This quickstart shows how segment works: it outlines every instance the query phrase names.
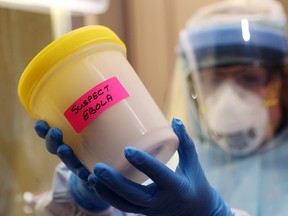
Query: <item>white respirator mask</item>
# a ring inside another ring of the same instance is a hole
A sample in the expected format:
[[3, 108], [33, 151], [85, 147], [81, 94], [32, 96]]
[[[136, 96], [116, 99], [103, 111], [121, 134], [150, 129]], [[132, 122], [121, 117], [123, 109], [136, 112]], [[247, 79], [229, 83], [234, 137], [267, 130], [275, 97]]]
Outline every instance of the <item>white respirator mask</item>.
[[234, 84], [226, 82], [204, 100], [205, 108], [208, 108], [204, 114], [211, 136], [221, 148], [232, 155], [241, 156], [251, 153], [257, 149], [264, 141], [267, 135], [268, 121], [269, 123], [268, 111], [263, 104], [263, 100], [253, 92], [242, 89]]

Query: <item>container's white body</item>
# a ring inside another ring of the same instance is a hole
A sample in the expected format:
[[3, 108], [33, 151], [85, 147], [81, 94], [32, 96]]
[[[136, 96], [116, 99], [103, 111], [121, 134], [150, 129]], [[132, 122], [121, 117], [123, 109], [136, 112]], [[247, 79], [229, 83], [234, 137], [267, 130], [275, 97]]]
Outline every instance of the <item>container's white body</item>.
[[[178, 144], [178, 140], [166, 119], [123, 54], [123, 53], [117, 50], [117, 45], [108, 43], [88, 47], [69, 56], [53, 67], [42, 79], [35, 88], [31, 98], [30, 106], [37, 117], [46, 120], [51, 127], [57, 127], [62, 130], [64, 137], [64, 142], [72, 147], [75, 154], [91, 172], [95, 163], [100, 162], [104, 162], [122, 173], [128, 178], [134, 181], [141, 183], [145, 181], [147, 177], [129, 165], [124, 156], [124, 148], [127, 146], [133, 146], [149, 153], [162, 162], [166, 163], [176, 151]], [[98, 84], [112, 77], [117, 77], [117, 78], [129, 94], [129, 96], [106, 110], [97, 117], [79, 133], [74, 130], [64, 115], [67, 108], [86, 92]]]

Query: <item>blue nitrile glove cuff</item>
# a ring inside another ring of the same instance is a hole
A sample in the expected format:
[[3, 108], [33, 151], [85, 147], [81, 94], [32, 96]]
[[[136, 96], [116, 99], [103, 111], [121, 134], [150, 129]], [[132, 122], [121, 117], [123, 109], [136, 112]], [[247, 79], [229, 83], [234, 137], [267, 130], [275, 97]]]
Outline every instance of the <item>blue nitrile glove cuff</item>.
[[109, 207], [110, 205], [99, 198], [97, 197], [96, 192], [92, 191], [92, 189], [89, 189], [88, 185], [76, 175], [72, 174], [69, 181], [69, 189], [73, 198], [77, 203], [80, 206], [84, 209], [91, 212], [99, 212], [103, 211]]

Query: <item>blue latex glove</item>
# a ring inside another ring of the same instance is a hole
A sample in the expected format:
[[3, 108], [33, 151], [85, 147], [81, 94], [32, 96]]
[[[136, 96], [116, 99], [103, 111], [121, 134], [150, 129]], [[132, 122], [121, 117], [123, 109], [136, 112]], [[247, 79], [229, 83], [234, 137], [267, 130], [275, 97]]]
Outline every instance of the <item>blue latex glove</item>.
[[61, 131], [57, 128], [50, 128], [45, 121], [37, 121], [34, 126], [35, 131], [40, 137], [45, 139], [47, 149], [50, 153], [58, 155], [58, 156], [63, 162], [73, 173], [69, 180], [69, 188], [72, 196], [77, 203], [83, 208], [91, 212], [99, 212], [104, 210], [110, 206], [97, 196], [97, 195], [89, 185], [87, 179], [90, 174], [89, 170], [82, 164], [74, 154], [72, 149], [67, 145], [63, 143], [63, 136]]
[[112, 205], [121, 210], [127, 212], [139, 213], [150, 216], [231, 216], [232, 214], [218, 193], [210, 186], [200, 165], [193, 141], [188, 135], [184, 126], [180, 120], [173, 119], [172, 126], [180, 141], [178, 150], [179, 156], [179, 164], [175, 173], [157, 160], [144, 152], [131, 147], [125, 148], [125, 155], [127, 159], [131, 164], [151, 178], [154, 182], [147, 186], [135, 183], [127, 179], [110, 167], [102, 163], [96, 164], [94, 168], [94, 174], [91, 174], [88, 179], [90, 183], [101, 197]]

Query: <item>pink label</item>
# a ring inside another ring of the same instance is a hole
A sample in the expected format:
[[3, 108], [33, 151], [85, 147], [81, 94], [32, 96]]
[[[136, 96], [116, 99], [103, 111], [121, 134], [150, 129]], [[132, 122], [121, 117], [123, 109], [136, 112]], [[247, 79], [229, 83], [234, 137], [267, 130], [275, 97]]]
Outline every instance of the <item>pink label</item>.
[[83, 129], [93, 120], [107, 109], [122, 100], [128, 97], [129, 95], [116, 77], [113, 77], [97, 85], [87, 92], [82, 96], [67, 109], [64, 114], [66, 118], [70, 123], [77, 133], [78, 133]]

